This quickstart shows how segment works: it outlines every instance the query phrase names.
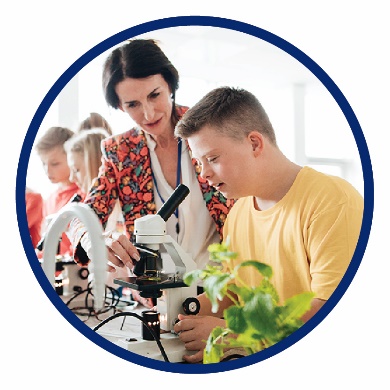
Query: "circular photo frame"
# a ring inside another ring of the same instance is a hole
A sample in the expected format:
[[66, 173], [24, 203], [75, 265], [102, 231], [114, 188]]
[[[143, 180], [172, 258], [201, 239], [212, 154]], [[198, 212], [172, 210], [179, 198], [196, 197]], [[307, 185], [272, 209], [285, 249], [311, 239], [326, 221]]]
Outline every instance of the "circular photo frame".
[[[296, 47], [285, 40], [269, 32], [258, 27], [234, 20], [215, 17], [199, 16], [181, 16], [152, 21], [135, 26], [120, 32], [108, 38], [91, 49], [74, 62], [58, 79], [45, 96], [35, 113], [28, 130], [21, 150], [16, 183], [16, 196], [17, 214], [20, 232], [25, 251], [31, 267], [38, 281], [48, 297], [66, 319], [70, 323], [90, 340], [114, 355], [136, 364], [153, 369], [176, 373], [209, 373], [220, 372], [237, 369], [257, 363], [269, 358], [287, 349], [305, 336], [317, 326], [329, 313], [339, 301], [351, 283], [360, 265], [368, 242], [373, 216], [374, 193], [373, 176], [370, 157], [364, 135], [357, 119], [351, 107], [341, 91], [325, 71], [308, 56]], [[65, 305], [47, 279], [37, 258], [29, 234], [26, 214], [25, 199], [26, 178], [31, 151], [39, 128], [47, 112], [58, 95], [69, 81], [84, 67], [97, 56], [128, 39], [147, 33], [163, 29], [184, 26], [213, 27], [227, 29], [246, 34], [267, 42], [293, 57], [311, 72], [324, 86], [330, 93], [345, 117], [352, 132], [359, 153], [362, 169], [364, 184], [364, 212], [360, 235], [357, 246], [349, 267], [342, 280], [330, 298], [318, 313], [298, 330], [280, 342], [258, 353], [239, 359], [210, 365], [169, 363], [144, 357], [133, 353], [107, 340], [85, 324]]]

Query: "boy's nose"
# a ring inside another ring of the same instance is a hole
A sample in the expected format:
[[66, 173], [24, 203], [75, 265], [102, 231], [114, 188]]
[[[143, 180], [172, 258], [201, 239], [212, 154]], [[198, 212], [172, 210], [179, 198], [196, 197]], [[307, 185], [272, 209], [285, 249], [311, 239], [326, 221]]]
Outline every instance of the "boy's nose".
[[211, 176], [211, 170], [208, 165], [209, 164], [202, 164], [201, 166], [201, 170], [200, 175], [202, 178], [206, 180], [210, 178]]

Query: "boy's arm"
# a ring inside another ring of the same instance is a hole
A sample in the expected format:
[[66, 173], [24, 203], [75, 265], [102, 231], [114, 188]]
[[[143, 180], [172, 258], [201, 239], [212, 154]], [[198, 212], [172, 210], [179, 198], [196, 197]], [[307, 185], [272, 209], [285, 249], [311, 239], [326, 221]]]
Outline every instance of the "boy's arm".
[[302, 319], [302, 321], [306, 323], [309, 320], [317, 313], [326, 302], [326, 300], [318, 299], [319, 298], [315, 298], [312, 300], [311, 307], [304, 315], [301, 319]]
[[200, 308], [199, 315], [207, 316], [208, 315], [217, 317], [222, 318], [223, 316], [223, 311], [227, 308], [232, 305], [232, 303], [230, 299], [226, 297], [221, 301], [219, 302], [218, 311], [215, 313], [212, 312], [212, 305], [205, 292], [197, 296], [197, 298], [200, 304]]

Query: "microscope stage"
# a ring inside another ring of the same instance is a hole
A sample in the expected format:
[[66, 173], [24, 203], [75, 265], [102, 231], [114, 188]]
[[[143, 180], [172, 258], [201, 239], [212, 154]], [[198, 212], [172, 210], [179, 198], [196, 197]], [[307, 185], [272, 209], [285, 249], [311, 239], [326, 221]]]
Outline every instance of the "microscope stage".
[[135, 290], [144, 291], [153, 291], [157, 290], [174, 288], [185, 287], [189, 287], [182, 281], [174, 281], [170, 275], [163, 274], [158, 277], [149, 277], [145, 276], [137, 277], [130, 277], [118, 278], [114, 279], [114, 283], [118, 284], [122, 286], [131, 288]]

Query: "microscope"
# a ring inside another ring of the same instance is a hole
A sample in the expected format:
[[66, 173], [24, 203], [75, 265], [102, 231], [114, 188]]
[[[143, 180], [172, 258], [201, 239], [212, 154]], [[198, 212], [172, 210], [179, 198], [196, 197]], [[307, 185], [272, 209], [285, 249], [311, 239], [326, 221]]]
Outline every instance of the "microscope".
[[[196, 299], [197, 291], [196, 285], [189, 286], [184, 283], [183, 278], [185, 273], [196, 269], [196, 264], [190, 255], [183, 250], [177, 242], [173, 240], [171, 236], [166, 233], [166, 222], [189, 193], [189, 189], [181, 183], [156, 214], [144, 216], [135, 220], [134, 232], [135, 238], [135, 246], [139, 252], [141, 258], [134, 268], [132, 277], [114, 279], [114, 283], [139, 291], [142, 297], [153, 298], [157, 303], [156, 308], [159, 315], [159, 328], [165, 332], [161, 333], [162, 342], [170, 358], [180, 362], [183, 355], [190, 352], [185, 351], [184, 345], [173, 332], [173, 328], [178, 319], [178, 313], [196, 315], [200, 309], [200, 302]], [[125, 342], [127, 350], [149, 357], [159, 359], [160, 352], [153, 341], [131, 339], [133, 340]], [[160, 254], [163, 247], [166, 251], [174, 265], [174, 272], [166, 273], [159, 269], [162, 262]]]
[[[151, 298], [156, 301], [156, 310], [145, 310], [143, 314], [144, 318], [150, 318], [150, 323], [153, 327], [154, 335], [158, 333], [159, 343], [163, 347], [171, 362], [181, 362], [183, 354], [190, 354], [190, 351], [186, 351], [184, 345], [173, 331], [173, 327], [178, 319], [178, 314], [197, 314], [201, 308], [199, 302], [196, 298], [197, 292], [196, 285], [187, 286], [183, 280], [185, 273], [196, 269], [196, 264], [190, 255], [184, 251], [176, 241], [166, 233], [166, 222], [189, 193], [189, 189], [181, 183], [156, 214], [144, 216], [135, 220], [135, 245], [140, 254], [141, 259], [134, 268], [132, 277], [114, 279], [114, 283], [139, 291], [141, 296]], [[46, 235], [43, 259], [43, 269], [51, 285], [55, 286], [54, 274], [58, 242], [62, 233], [73, 218], [78, 218], [85, 226], [90, 235], [92, 244], [91, 261], [89, 265], [89, 270], [93, 276], [92, 287], [95, 309], [100, 311], [104, 306], [105, 286], [108, 252], [104, 241], [102, 227], [98, 218], [91, 208], [84, 204], [71, 202], [62, 208], [51, 222]], [[141, 337], [121, 340], [119, 344], [128, 350], [137, 354], [159, 360], [163, 360], [162, 352], [148, 328], [142, 325]], [[161, 253], [163, 247], [174, 265], [174, 271], [166, 274], [161, 268], [162, 263]]]

